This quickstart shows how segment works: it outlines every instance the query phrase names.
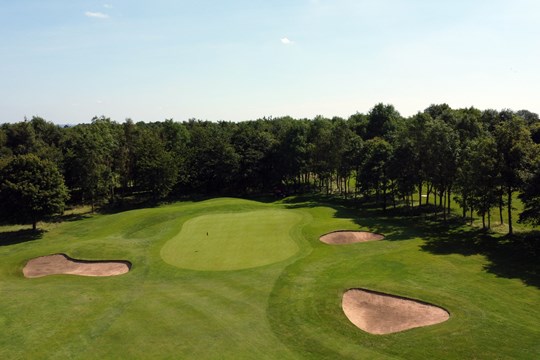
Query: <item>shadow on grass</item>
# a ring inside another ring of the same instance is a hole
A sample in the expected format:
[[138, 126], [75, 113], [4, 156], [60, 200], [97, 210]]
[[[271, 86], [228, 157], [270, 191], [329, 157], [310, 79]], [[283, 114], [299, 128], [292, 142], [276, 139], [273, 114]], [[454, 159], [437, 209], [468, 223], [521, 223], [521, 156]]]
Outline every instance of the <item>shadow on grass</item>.
[[41, 230], [24, 229], [22, 230], [14, 231], [0, 232], [0, 246], [6, 246], [11, 245], [33, 241], [38, 240], [42, 238], [45, 231]]
[[488, 272], [500, 277], [521, 279], [527, 285], [540, 288], [540, 264], [538, 260], [540, 256], [540, 232], [535, 231], [511, 236], [492, 236], [480, 230], [449, 229], [435, 234], [431, 234], [425, 238], [425, 243], [421, 249], [434, 254], [459, 254], [467, 256], [472, 255], [484, 255], [489, 262], [484, 268]]
[[500, 277], [511, 279], [519, 279], [529, 286], [540, 288], [540, 231], [532, 231], [511, 236], [504, 236], [497, 234], [491, 234], [481, 229], [472, 228], [459, 216], [453, 216], [445, 222], [434, 206], [424, 206], [409, 209], [405, 207], [389, 208], [383, 212], [374, 202], [367, 202], [350, 199], [336, 199], [327, 196], [286, 198], [282, 201], [290, 208], [326, 206], [333, 208], [336, 212], [334, 216], [338, 218], [349, 218], [354, 220], [358, 225], [369, 228], [377, 232], [387, 235], [385, 241], [404, 241], [419, 237], [425, 241], [420, 250], [439, 255], [460, 254], [465, 256], [484, 255], [488, 261], [483, 270]]
[[540, 288], [540, 231], [531, 231], [509, 236], [504, 236], [500, 234], [491, 234], [481, 229], [469, 227], [468, 222], [459, 216], [454, 215], [445, 221], [433, 206], [409, 209], [403, 208], [390, 209], [385, 212], [374, 210], [360, 211], [361, 216], [369, 216], [361, 222], [371, 219], [383, 229], [390, 229], [390, 235], [385, 240], [405, 240], [420, 236], [425, 242], [420, 248], [424, 251], [437, 255], [460, 254], [465, 256], [478, 255], [484, 255], [488, 261], [484, 268], [487, 272], [503, 278], [522, 280], [526, 285]]
[[507, 278], [520, 278], [528, 285], [534, 286], [540, 288], [540, 232], [534, 232], [527, 234], [521, 234], [508, 240], [504, 239], [500, 242], [495, 250], [487, 254], [488, 258], [491, 262], [485, 267], [488, 272]]
[[48, 219], [47, 221], [54, 222], [54, 223], [69, 222], [77, 221], [85, 219], [91, 217], [91, 213], [85, 213], [81, 214], [67, 214], [55, 216]]
[[385, 212], [374, 202], [351, 198], [347, 199], [325, 195], [317, 196], [305, 196], [284, 199], [283, 203], [290, 209], [313, 208], [322, 206], [332, 208], [335, 212], [333, 217], [343, 219], [350, 219], [362, 228], [385, 235], [385, 240], [392, 241], [404, 241], [423, 236], [424, 227], [419, 219], [429, 219], [427, 215], [418, 216], [417, 212], [396, 208], [397, 209], [388, 208]]

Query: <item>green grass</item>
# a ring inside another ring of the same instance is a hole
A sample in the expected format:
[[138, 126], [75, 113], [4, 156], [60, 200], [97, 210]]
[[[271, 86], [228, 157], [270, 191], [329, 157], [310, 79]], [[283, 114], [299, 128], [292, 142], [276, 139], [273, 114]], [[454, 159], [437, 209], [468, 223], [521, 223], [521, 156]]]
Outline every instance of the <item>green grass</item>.
[[[6, 227], [0, 235], [0, 359], [46, 358], [51, 359], [185, 358], [190, 359], [356, 359], [419, 358], [533, 359], [540, 357], [540, 282], [535, 261], [512, 257], [512, 247], [501, 238], [490, 238], [459, 225], [427, 225], [414, 218], [388, 218], [375, 211], [319, 203], [309, 199], [266, 204], [240, 199], [218, 199], [103, 215], [48, 226], [46, 232], [37, 234]], [[347, 320], [340, 307], [342, 292], [352, 287], [361, 287], [422, 300], [444, 307], [452, 316], [446, 323], [384, 336], [370, 335], [356, 328]], [[21, 269], [29, 258], [61, 252], [80, 259], [126, 259], [134, 263], [130, 273], [111, 278], [92, 278], [63, 275], [25, 280]], [[383, 241], [331, 247], [318, 241], [319, 235], [338, 229], [362, 229], [384, 233], [388, 237]]]
[[[491, 208], [490, 212], [491, 226], [491, 231], [499, 233], [508, 233], [508, 214], [507, 205], [504, 205], [502, 215], [502, 224], [498, 206]], [[519, 192], [514, 192], [512, 199], [512, 215], [513, 231], [518, 232], [529, 231], [533, 228], [527, 224], [518, 223], [520, 213], [524, 211], [524, 205], [519, 197]], [[463, 211], [461, 207], [454, 198], [457, 195], [454, 193], [451, 198], [450, 207], [452, 212], [461, 216]], [[482, 228], [482, 218], [475, 210], [473, 213], [473, 221], [472, 226], [478, 228]], [[432, 191], [429, 197], [429, 204], [438, 204], [440, 199], [434, 195]], [[427, 199], [426, 196], [427, 189], [423, 187], [423, 193], [422, 204], [426, 204]], [[415, 204], [418, 204], [418, 191], [413, 194], [413, 200]], [[470, 212], [468, 211], [466, 215], [468, 222], [470, 219]], [[488, 217], [486, 213], [485, 223], [487, 227], [488, 221]], [[507, 200], [506, 195], [503, 201]]]
[[161, 251], [161, 255], [164, 261], [177, 267], [196, 270], [236, 270], [267, 265], [287, 259], [298, 251], [299, 247], [290, 235], [295, 225], [301, 221], [303, 215], [291, 210], [281, 210], [272, 209], [246, 212], [237, 212], [196, 216], [185, 223], [180, 233], [165, 244]]

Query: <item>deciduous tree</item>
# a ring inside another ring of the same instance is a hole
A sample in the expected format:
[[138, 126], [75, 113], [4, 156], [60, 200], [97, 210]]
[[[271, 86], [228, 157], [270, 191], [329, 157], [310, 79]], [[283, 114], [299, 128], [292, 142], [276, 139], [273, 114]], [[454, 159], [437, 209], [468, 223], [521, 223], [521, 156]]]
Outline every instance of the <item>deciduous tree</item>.
[[31, 223], [34, 230], [36, 229], [36, 224], [45, 217], [63, 212], [65, 202], [68, 197], [68, 192], [62, 177], [55, 164], [47, 160], [42, 160], [33, 154], [14, 156], [0, 168], [0, 209], [5, 217], [20, 223]]
[[534, 144], [531, 139], [530, 132], [522, 118], [514, 115], [507, 119], [503, 120], [495, 127], [494, 131], [501, 171], [501, 177], [505, 190], [507, 198], [507, 206], [509, 230], [509, 234], [513, 234], [512, 213], [513, 210], [512, 199], [513, 192], [520, 189], [523, 184], [528, 172], [530, 172], [533, 158]]

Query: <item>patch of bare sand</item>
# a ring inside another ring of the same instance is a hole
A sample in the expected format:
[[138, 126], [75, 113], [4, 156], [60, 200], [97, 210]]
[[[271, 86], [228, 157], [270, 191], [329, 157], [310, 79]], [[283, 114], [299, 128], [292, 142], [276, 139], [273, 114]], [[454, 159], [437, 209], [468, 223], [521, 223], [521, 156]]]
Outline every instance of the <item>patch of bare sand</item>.
[[361, 242], [374, 241], [380, 240], [384, 239], [384, 235], [363, 231], [336, 231], [324, 235], [320, 237], [320, 241], [321, 241], [327, 244], [336, 245], [348, 244]]
[[350, 321], [359, 328], [369, 333], [378, 335], [398, 332], [414, 328], [437, 324], [445, 321], [449, 319], [449, 313], [445, 310], [436, 306], [414, 300], [362, 289], [350, 289], [344, 293], [342, 300], [342, 307], [345, 314]]
[[29, 260], [23, 269], [24, 276], [28, 278], [35, 278], [49, 275], [66, 274], [85, 276], [96, 276], [98, 277], [120, 275], [129, 272], [132, 264], [127, 261], [89, 261], [73, 259], [63, 254], [55, 254], [53, 255], [44, 256]]

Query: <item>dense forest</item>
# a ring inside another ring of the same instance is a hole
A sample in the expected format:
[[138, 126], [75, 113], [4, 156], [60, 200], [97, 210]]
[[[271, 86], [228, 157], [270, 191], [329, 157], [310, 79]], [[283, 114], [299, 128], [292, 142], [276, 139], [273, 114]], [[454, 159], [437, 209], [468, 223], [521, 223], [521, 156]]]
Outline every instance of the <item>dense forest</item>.
[[491, 213], [496, 211], [502, 222], [504, 210], [511, 234], [514, 216], [512, 200], [518, 193], [525, 207], [518, 220], [540, 225], [540, 118], [530, 111], [454, 109], [445, 104], [433, 105], [411, 117], [402, 117], [392, 105], [377, 104], [366, 114], [357, 113], [346, 119], [317, 117], [313, 119], [267, 118], [236, 123], [193, 120], [178, 122], [171, 120], [150, 123], [127, 121], [119, 123], [105, 117], [96, 117], [88, 124], [61, 127], [38, 117], [0, 127], [0, 206], [3, 220], [34, 224], [42, 218], [63, 211], [65, 202], [95, 206], [120, 204], [126, 199], [135, 197], [158, 201], [196, 195], [214, 196], [229, 195], [272, 194], [276, 196], [303, 193], [333, 194], [372, 201], [382, 208], [432, 205], [444, 220], [449, 216], [451, 200], [460, 204], [463, 218], [478, 214], [484, 221], [484, 227], [490, 227]]

